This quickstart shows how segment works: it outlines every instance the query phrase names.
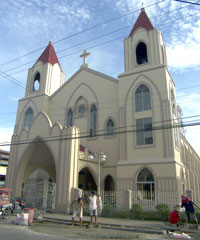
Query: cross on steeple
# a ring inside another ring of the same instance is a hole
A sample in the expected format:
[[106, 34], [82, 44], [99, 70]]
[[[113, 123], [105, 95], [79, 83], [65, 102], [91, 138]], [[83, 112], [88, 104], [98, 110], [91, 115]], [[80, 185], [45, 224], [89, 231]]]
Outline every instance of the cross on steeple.
[[83, 62], [82, 66], [87, 66], [85, 67], [89, 66], [86, 64], [86, 58], [92, 53], [88, 52], [87, 51], [85, 48], [83, 52], [80, 56], [82, 59], [83, 57]]

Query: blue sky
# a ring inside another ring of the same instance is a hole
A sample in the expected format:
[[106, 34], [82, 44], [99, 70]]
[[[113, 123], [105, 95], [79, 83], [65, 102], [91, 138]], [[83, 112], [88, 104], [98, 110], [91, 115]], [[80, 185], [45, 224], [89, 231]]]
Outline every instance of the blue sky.
[[[1, 96], [0, 101], [1, 105], [0, 112], [0, 143], [10, 142], [15, 122], [18, 100], [24, 97], [28, 70], [34, 63], [52, 38], [56, 52], [63, 70], [67, 79], [78, 70], [83, 61], [79, 56], [85, 47], [91, 54], [87, 60], [89, 67], [114, 77], [116, 77], [124, 71], [123, 40], [127, 37], [139, 14], [142, 3], [154, 27], [158, 29], [162, 33], [167, 51], [168, 65], [171, 75], [176, 85], [177, 104], [181, 106], [183, 113], [184, 121], [199, 121], [200, 107], [200, 6], [177, 2], [172, 0], [166, 0], [162, 1], [156, 0], [71, 0], [7, 0], [5, 1], [0, 1], [0, 73], [0, 92]], [[199, 142], [200, 130], [200, 126], [186, 127], [186, 137], [199, 155], [200, 153], [200, 146]], [[9, 149], [9, 147], [0, 147], [0, 149]], [[192, 116], [198, 116], [193, 118], [186, 118]], [[15, 84], [16, 80], [21, 83]], [[35, 53], [26, 54], [31, 52]]]

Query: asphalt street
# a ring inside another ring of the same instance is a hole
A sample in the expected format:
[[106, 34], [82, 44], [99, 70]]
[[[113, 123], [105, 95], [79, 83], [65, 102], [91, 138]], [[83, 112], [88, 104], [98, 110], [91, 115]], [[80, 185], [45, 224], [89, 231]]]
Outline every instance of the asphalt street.
[[40, 240], [70, 240], [70, 238], [63, 237], [52, 235], [47, 234], [43, 233], [38, 233], [33, 231], [26, 226], [19, 226], [12, 224], [0, 224], [0, 240]]
[[[66, 224], [57, 223], [49, 222], [38, 223], [34, 222], [31, 226], [23, 226], [15, 225], [14, 223], [15, 217], [14, 219], [14, 215], [9, 221], [0, 220], [0, 240], [48, 240], [73, 240], [77, 239], [84, 240], [105, 240], [109, 239], [124, 240], [138, 239], [139, 240], [156, 240], [169, 239], [168, 236], [159, 234], [149, 234], [140, 232], [126, 231], [122, 226], [122, 230], [99, 228], [95, 228], [89, 229], [84, 226], [81, 228], [78, 226], [74, 226], [74, 228], [70, 228], [70, 225]], [[192, 236], [192, 240], [200, 239], [199, 233]]]
[[168, 239], [163, 236], [154, 234], [152, 235], [146, 234], [121, 231], [105, 229], [88, 229], [84, 227], [82, 228], [76, 226], [72, 229], [68, 226], [62, 224], [48, 223], [32, 224], [32, 226], [20, 226], [10, 223], [4, 223], [0, 220], [0, 240], [48, 240], [72, 240], [76, 239], [85, 240], [92, 239], [92, 240], [96, 239], [100, 240], [113, 239], [121, 240], [127, 239], [125, 240], [132, 239], [139, 239], [144, 240], [146, 239], [151, 240], [164, 239]]

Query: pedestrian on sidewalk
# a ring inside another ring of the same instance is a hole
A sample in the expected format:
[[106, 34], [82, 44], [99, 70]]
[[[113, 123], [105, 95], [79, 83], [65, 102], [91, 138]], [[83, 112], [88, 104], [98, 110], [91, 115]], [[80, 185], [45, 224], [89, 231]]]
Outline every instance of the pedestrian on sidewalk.
[[75, 226], [74, 225], [74, 220], [77, 215], [80, 220], [80, 227], [82, 227], [83, 210], [83, 202], [81, 198], [82, 197], [78, 197], [78, 199], [77, 199], [72, 202], [70, 207], [72, 212], [73, 212], [72, 219], [72, 223], [71, 227]]
[[100, 194], [97, 194], [97, 198], [98, 204], [97, 208], [98, 212], [98, 215], [101, 216], [102, 212], [102, 200]]
[[95, 225], [97, 225], [97, 218], [98, 212], [97, 208], [99, 205], [97, 197], [95, 194], [95, 191], [92, 191], [91, 193], [92, 195], [88, 197], [89, 210], [90, 216], [90, 227], [92, 227], [93, 223], [93, 217], [95, 217]]
[[181, 207], [185, 207], [185, 219], [186, 227], [189, 228], [188, 222], [190, 221], [188, 220], [194, 220], [197, 226], [198, 229], [198, 222], [195, 211], [194, 206], [195, 206], [200, 209], [195, 203], [190, 200], [191, 199], [184, 195], [182, 195], [181, 198], [182, 198], [182, 202]]
[[177, 227], [181, 226], [180, 225], [180, 218], [179, 213], [180, 209], [180, 205], [176, 205], [173, 210], [170, 214], [169, 216], [169, 220], [170, 224], [176, 224]]

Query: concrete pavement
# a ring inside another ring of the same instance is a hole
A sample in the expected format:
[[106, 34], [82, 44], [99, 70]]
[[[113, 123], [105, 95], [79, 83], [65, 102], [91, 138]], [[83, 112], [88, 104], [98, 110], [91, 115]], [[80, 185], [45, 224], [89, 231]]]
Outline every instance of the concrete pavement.
[[[98, 224], [101, 225], [101, 228], [113, 229], [120, 230], [138, 232], [150, 234], [159, 234], [163, 235], [163, 233], [167, 231], [165, 230], [183, 231], [188, 233], [189, 234], [195, 234], [199, 233], [200, 235], [200, 230], [194, 229], [187, 229], [183, 227], [185, 226], [179, 227], [171, 226], [169, 223], [165, 222], [152, 221], [123, 219], [112, 218], [98, 217]], [[54, 213], [46, 213], [42, 215], [45, 221], [53, 222], [62, 224], [66, 224], [70, 225], [72, 216], [70, 215]], [[88, 225], [90, 221], [90, 217], [88, 216], [84, 216], [83, 219], [83, 225]], [[77, 218], [75, 223], [79, 224], [79, 219]]]

